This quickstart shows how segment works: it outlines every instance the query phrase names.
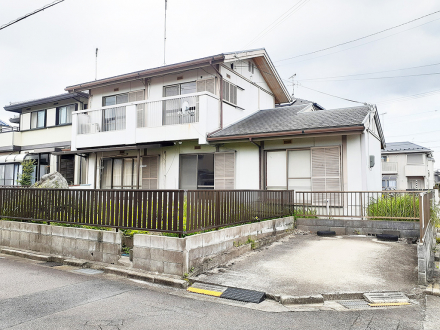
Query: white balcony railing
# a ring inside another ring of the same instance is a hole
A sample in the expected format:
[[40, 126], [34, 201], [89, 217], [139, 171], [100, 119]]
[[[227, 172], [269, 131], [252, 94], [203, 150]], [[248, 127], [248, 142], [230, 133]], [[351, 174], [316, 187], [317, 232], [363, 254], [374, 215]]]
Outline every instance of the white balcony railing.
[[382, 172], [385, 173], [397, 173], [398, 168], [397, 163], [398, 162], [382, 162]]
[[75, 111], [72, 115], [72, 150], [101, 146], [126, 145], [162, 141], [198, 139], [201, 144], [206, 143], [206, 133], [214, 131], [219, 128], [220, 119], [219, 100], [215, 95], [208, 92], [201, 92], [192, 94], [168, 97], [157, 100], [131, 102], [114, 106], [109, 106], [98, 109]]
[[199, 96], [195, 95], [196, 96], [181, 97], [157, 101], [153, 101], [142, 103], [136, 105], [137, 115], [137, 128], [148, 127], [156, 127], [168, 125], [173, 125], [195, 123], [199, 121]]

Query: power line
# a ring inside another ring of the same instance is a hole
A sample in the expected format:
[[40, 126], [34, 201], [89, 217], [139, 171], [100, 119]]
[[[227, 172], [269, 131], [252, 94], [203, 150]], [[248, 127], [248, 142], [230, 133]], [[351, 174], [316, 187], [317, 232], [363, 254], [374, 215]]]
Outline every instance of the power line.
[[10, 22], [1, 26], [0, 25], [0, 30], [1, 30], [20, 21], [29, 17], [37, 13], [55, 5], [59, 3], [65, 1], [63, 0], [57, 0], [47, 5], [30, 13], [25, 15]]
[[387, 116], [387, 118], [394, 118], [399, 117], [397, 118], [411, 116], [415, 115], [419, 115], [422, 114], [436, 112], [440, 110], [433, 110], [429, 111], [422, 112], [411, 114], [401, 115]]
[[416, 133], [407, 133], [402, 135], [388, 136], [386, 137], [398, 137], [410, 135], [418, 135], [432, 133], [436, 132], [440, 132], [440, 130], [433, 130], [435, 131], [431, 131]]
[[308, 2], [311, 0], [299, 0], [295, 5], [290, 8], [285, 12], [258, 34], [255, 38], [248, 42], [245, 46], [246, 48], [249, 44], [250, 45], [263, 36], [286, 19], [296, 11], [298, 10]]
[[320, 91], [298, 84], [294, 84], [296, 85], [313, 91], [330, 96], [344, 100], [356, 103], [365, 104], [366, 104], [365, 102], [361, 102], [345, 98], [334, 95]]
[[[342, 79], [332, 79], [316, 81], [314, 82], [320, 82], [339, 81], [348, 81], [367, 80], [374, 80], [385, 79], [404, 78], [411, 77], [422, 76], [439, 75], [440, 73], [440, 72], [436, 73], [432, 73], [418, 74], [411, 75], [391, 76], [378, 77], [362, 78]], [[299, 80], [302, 81], [304, 80]]]
[[440, 93], [440, 90], [433, 90], [431, 91], [425, 92], [411, 95], [399, 97], [397, 98], [385, 99], [382, 101], [381, 102], [380, 100], [374, 103], [379, 104], [397, 102], [408, 99], [414, 99], [431, 96], [436, 94]]
[[432, 13], [425, 15], [404, 23], [385, 29], [374, 33], [369, 35], [358, 38], [345, 42], [332, 46], [328, 47], [318, 50], [291, 57], [283, 59], [274, 62], [280, 62], [292, 59], [309, 55], [331, 49], [344, 45], [351, 43], [377, 35], [397, 28], [411, 23], [429, 16], [436, 14], [440, 12], [440, 10], [439, 10]]
[[368, 75], [381, 73], [390, 72], [400, 71], [426, 67], [440, 65], [440, 63], [433, 63], [435, 64], [431, 64], [419, 66], [404, 68], [391, 70], [379, 71], [367, 73], [353, 74], [348, 75], [332, 76], [328, 77], [301, 79], [301, 81], [306, 81], [317, 80], [326, 79], [339, 78], [357, 76]]

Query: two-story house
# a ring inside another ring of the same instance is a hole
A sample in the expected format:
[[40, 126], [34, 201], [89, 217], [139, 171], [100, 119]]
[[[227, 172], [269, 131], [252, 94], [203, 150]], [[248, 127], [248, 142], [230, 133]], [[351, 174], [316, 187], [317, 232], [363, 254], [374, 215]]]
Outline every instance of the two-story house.
[[[60, 134], [49, 138], [49, 133], [58, 128], [58, 108], [64, 104], [39, 100], [34, 105], [24, 104], [7, 106], [6, 110], [20, 112], [20, 135], [29, 132], [48, 137], [47, 146], [21, 146], [12, 153], [19, 154], [16, 163], [27, 153], [32, 155], [51, 152], [50, 171], [63, 170], [61, 165], [67, 158], [74, 162], [73, 183], [87, 184], [89, 188], [117, 189], [280, 189], [341, 191], [346, 190], [380, 190], [381, 170], [376, 163], [385, 144], [376, 107], [366, 105], [350, 108], [326, 110], [317, 103], [291, 97], [264, 48], [247, 51], [227, 53], [135, 72], [70, 86], [65, 89], [68, 93], [63, 95], [82, 101], [71, 112], [70, 138]], [[52, 114], [51, 124], [40, 128], [35, 122], [41, 109]]]
[[386, 148], [382, 152], [382, 188], [385, 190], [418, 190], [431, 189], [435, 186], [434, 179], [434, 160], [432, 150], [415, 144], [410, 142], [396, 142], [392, 143], [388, 143]]
[[3, 108], [7, 111], [19, 114], [10, 121], [20, 126], [3, 127], [0, 133], [0, 185], [16, 185], [21, 171], [21, 162], [27, 159], [34, 159], [34, 173], [33, 182], [40, 180], [43, 175], [57, 170], [65, 177], [69, 184], [80, 183], [85, 177], [86, 164], [81, 156], [70, 155], [56, 156], [54, 152], [71, 148], [71, 141], [72, 113], [86, 108], [88, 103], [88, 94], [79, 92], [77, 93], [66, 93], [29, 101], [12, 103]]

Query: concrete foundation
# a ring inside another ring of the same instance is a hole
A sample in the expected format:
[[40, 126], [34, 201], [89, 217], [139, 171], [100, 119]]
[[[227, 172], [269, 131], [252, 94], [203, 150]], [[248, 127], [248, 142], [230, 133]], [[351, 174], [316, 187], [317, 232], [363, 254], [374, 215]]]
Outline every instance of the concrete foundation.
[[419, 243], [417, 247], [418, 263], [418, 283], [422, 285], [426, 285], [428, 281], [432, 279], [433, 274], [435, 265], [435, 253], [434, 248], [436, 245], [436, 230], [431, 221], [425, 233], [423, 243]]
[[320, 230], [330, 230], [335, 231], [337, 235], [367, 235], [388, 234], [396, 235], [402, 238], [416, 237], [420, 236], [419, 222], [411, 221], [390, 221], [368, 220], [346, 220], [324, 219], [312, 219], [307, 218], [303, 219], [297, 219], [297, 229], [308, 231], [315, 233]]
[[95, 230], [70, 227], [54, 226], [42, 224], [8, 221], [0, 220], [0, 245], [3, 246], [57, 255], [71, 258], [75, 258], [108, 263], [117, 263], [120, 257], [121, 251], [121, 232], [116, 232]]
[[[294, 217], [287, 217], [278, 219], [249, 224], [180, 238], [140, 234], [134, 235], [133, 260], [133, 267], [149, 271], [180, 276], [198, 271], [214, 260], [218, 263], [224, 262], [228, 257], [235, 257], [250, 250], [254, 241], [262, 240], [271, 236], [281, 235], [289, 229], [293, 229]], [[217, 265], [210, 263], [212, 267]]]

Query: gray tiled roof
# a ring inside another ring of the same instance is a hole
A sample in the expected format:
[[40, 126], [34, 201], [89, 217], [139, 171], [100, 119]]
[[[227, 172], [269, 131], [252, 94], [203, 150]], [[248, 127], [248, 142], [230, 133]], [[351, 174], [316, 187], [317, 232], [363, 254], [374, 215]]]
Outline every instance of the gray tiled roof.
[[431, 150], [422, 146], [409, 142], [396, 142], [392, 143], [387, 143], [386, 149], [381, 152], [384, 153], [389, 153], [408, 152], [416, 152], [414, 151], [421, 152], [430, 152]]
[[286, 132], [300, 130], [326, 128], [347, 127], [364, 125], [362, 124], [369, 111], [368, 106], [364, 106], [307, 112], [299, 112], [311, 105], [310, 104], [295, 105], [265, 110], [261, 110], [254, 114], [232, 125], [212, 134], [210, 137], [222, 137], [280, 132]]

